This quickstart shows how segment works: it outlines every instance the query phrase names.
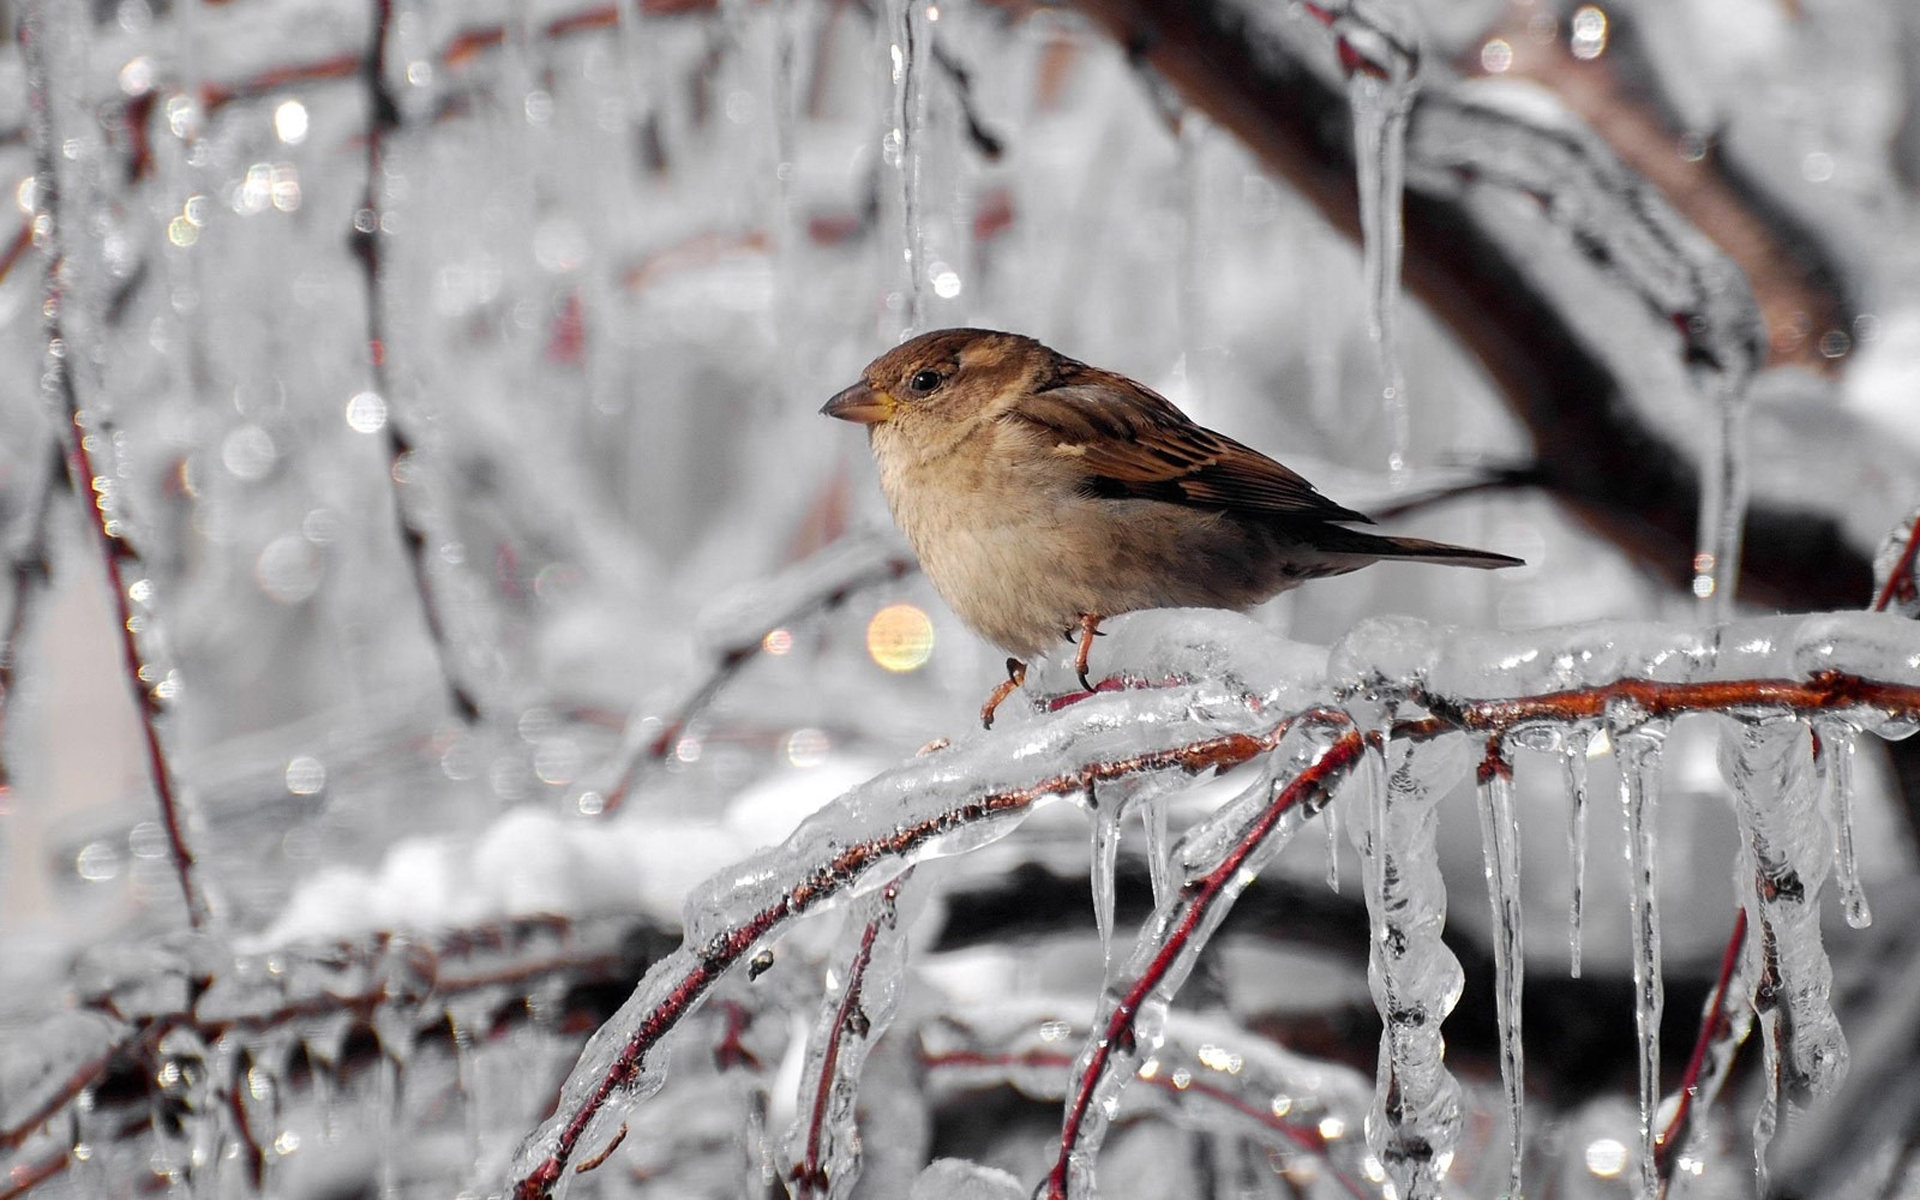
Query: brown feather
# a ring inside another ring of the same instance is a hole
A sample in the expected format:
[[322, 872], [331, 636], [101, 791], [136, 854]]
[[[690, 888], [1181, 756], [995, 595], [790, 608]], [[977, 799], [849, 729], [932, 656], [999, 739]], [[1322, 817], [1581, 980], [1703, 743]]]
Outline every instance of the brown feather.
[[1088, 492], [1106, 498], [1150, 499], [1255, 518], [1372, 523], [1368, 517], [1325, 498], [1306, 479], [1274, 460], [1230, 438], [1194, 423], [1163, 397], [1125, 377], [1062, 358], [1052, 386], [1033, 392], [1001, 419], [1023, 424], [1053, 443], [1053, 453], [1075, 459], [1086, 471]]

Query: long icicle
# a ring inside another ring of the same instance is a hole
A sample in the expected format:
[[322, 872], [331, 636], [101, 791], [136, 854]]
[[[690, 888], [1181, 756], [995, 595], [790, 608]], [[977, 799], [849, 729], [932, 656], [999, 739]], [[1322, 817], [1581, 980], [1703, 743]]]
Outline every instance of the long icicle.
[[1490, 741], [1478, 771], [1481, 822], [1494, 951], [1501, 1071], [1510, 1124], [1511, 1160], [1507, 1195], [1515, 1200], [1521, 1197], [1524, 1154], [1524, 1058], [1521, 1037], [1521, 1008], [1524, 962], [1518, 834], [1514, 811], [1512, 769], [1497, 738]]
[[1649, 723], [1638, 728], [1620, 729], [1616, 721], [1611, 733], [1619, 770], [1619, 787], [1627, 838], [1636, 1031], [1638, 1036], [1640, 1145], [1637, 1168], [1641, 1196], [1655, 1196], [1657, 1184], [1654, 1117], [1659, 1098], [1659, 1036], [1664, 1000], [1656, 887], [1654, 818], [1658, 796], [1658, 776], [1665, 729]]

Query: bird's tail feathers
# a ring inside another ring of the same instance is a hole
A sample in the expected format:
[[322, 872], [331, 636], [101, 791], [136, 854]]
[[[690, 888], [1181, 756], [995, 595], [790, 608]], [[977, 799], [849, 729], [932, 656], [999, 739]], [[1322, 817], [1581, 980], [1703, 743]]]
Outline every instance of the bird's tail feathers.
[[1322, 545], [1327, 551], [1365, 555], [1383, 560], [1426, 562], [1486, 569], [1496, 569], [1525, 565], [1524, 560], [1502, 554], [1419, 538], [1379, 535], [1351, 530], [1339, 530], [1347, 536]]

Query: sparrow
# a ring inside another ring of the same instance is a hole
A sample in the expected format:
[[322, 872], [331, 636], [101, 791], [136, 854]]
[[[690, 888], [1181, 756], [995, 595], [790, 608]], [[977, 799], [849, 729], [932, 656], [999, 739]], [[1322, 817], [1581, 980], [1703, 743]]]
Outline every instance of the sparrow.
[[821, 413], [866, 426], [886, 501], [936, 591], [970, 628], [1008, 653], [1008, 677], [982, 709], [983, 723], [991, 727], [993, 710], [1024, 681], [1025, 662], [1061, 638], [1079, 637], [1076, 671], [1089, 691], [1088, 656], [1101, 619], [1137, 610], [1164, 607], [1248, 608], [1309, 579], [1344, 574], [1387, 558], [1489, 569], [1523, 565], [1519, 558], [1453, 545], [1348, 528], [1372, 520], [1323, 496], [1304, 478], [1272, 458], [1190, 420], [1165, 398], [1130, 378], [1065, 357], [1029, 336], [957, 327], [916, 336], [870, 362], [858, 382], [829, 399]]

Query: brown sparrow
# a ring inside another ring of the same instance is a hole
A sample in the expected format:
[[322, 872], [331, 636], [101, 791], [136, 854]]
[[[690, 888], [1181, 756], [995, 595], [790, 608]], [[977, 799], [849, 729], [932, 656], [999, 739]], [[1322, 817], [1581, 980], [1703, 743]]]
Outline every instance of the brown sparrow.
[[917, 336], [872, 361], [858, 382], [829, 400], [822, 413], [867, 426], [885, 497], [935, 589], [970, 627], [1011, 654], [1008, 679], [983, 708], [983, 722], [1024, 678], [1023, 662], [1058, 638], [1080, 635], [1076, 669], [1087, 688], [1087, 656], [1100, 619], [1140, 609], [1175, 607], [1246, 609], [1309, 579], [1349, 572], [1386, 558], [1488, 568], [1522, 565], [1513, 557], [1415, 538], [1387, 536], [1346, 528], [1370, 518], [1326, 499], [1299, 475], [1265, 455], [1191, 421], [1163, 397], [1131, 379], [1066, 358], [1030, 337], [976, 329], [946, 329]]

